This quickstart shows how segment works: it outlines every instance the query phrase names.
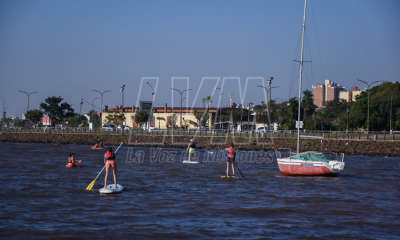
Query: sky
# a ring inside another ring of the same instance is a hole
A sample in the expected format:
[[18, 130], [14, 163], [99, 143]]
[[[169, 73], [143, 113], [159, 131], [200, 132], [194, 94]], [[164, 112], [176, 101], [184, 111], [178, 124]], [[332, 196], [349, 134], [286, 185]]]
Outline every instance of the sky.
[[[133, 1], [30, 0], [0, 1], [0, 97], [4, 98], [8, 116], [20, 116], [26, 111], [28, 99], [27, 95], [18, 91], [39, 92], [30, 96], [29, 109], [38, 109], [40, 103], [50, 96], [61, 96], [79, 113], [81, 97], [86, 101], [82, 106], [82, 113], [91, 110], [93, 100], [95, 109], [100, 110], [100, 94], [91, 90], [112, 91], [104, 94], [103, 103], [111, 108], [122, 104], [121, 86], [125, 83], [124, 106], [138, 106], [139, 101], [154, 101], [154, 106], [180, 106], [180, 94], [171, 87], [181, 90], [192, 89], [184, 94], [183, 106], [203, 107], [201, 99], [210, 96], [214, 97], [211, 106], [216, 107], [221, 96], [221, 106], [229, 106], [229, 92], [233, 93], [233, 102], [246, 104], [250, 102], [258, 104], [266, 100], [266, 91], [256, 85], [266, 85], [269, 78], [274, 77], [271, 97], [279, 102], [298, 96], [299, 68], [300, 52], [304, 5], [303, 0], [203, 0]], [[400, 0], [326, 0], [322, 1], [308, 0], [307, 9], [304, 61], [304, 68], [302, 89], [309, 89], [328, 78], [348, 89], [354, 85], [363, 90], [367, 85], [356, 80], [360, 79], [369, 82], [380, 80], [394, 82], [399, 81], [398, 70], [400, 66]], [[147, 83], [157, 90], [153, 100], [151, 87]], [[0, 98], [0, 112], [5, 110]], [[222, 96], [219, 90], [214, 87], [222, 87]]]

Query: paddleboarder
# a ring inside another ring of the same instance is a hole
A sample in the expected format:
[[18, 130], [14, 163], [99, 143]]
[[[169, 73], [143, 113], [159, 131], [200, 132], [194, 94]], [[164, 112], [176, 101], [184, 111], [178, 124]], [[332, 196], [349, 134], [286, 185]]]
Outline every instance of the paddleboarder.
[[74, 153], [71, 153], [69, 156], [68, 160], [68, 164], [69, 166], [74, 165], [76, 165], [75, 161], [76, 162], [74, 159]]
[[235, 157], [236, 153], [234, 149], [234, 145], [235, 144], [231, 143], [227, 145], [230, 146], [224, 150], [226, 150], [228, 151], [227, 164], [226, 175], [228, 178], [229, 174], [229, 165], [233, 166], [232, 167], [233, 177], [235, 177], [235, 165], [234, 167], [235, 161]]
[[194, 155], [195, 151], [195, 143], [192, 138], [191, 140], [190, 138], [190, 143], [188, 145], [187, 150], [189, 150], [189, 159], [187, 160], [191, 161], [191, 157], [193, 153]]
[[114, 178], [115, 188], [117, 188], [117, 177], [116, 173], [117, 169], [116, 162], [116, 156], [112, 150], [112, 148], [108, 146], [107, 151], [104, 157], [104, 162], [106, 166], [106, 171], [104, 187], [105, 189], [107, 186], [107, 181], [109, 172], [109, 168], [111, 167], [113, 168], [113, 172]]

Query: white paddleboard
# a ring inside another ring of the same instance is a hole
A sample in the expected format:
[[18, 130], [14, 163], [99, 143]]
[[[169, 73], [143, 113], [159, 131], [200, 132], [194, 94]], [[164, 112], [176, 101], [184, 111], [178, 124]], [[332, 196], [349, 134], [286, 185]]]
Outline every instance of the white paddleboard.
[[194, 164], [200, 163], [197, 161], [192, 161], [184, 160], [183, 163]]
[[108, 184], [106, 188], [103, 188], [99, 189], [99, 192], [104, 194], [119, 193], [123, 191], [123, 186], [122, 186], [119, 184], [117, 184], [117, 188], [115, 188], [115, 184], [110, 184], [109, 186]]

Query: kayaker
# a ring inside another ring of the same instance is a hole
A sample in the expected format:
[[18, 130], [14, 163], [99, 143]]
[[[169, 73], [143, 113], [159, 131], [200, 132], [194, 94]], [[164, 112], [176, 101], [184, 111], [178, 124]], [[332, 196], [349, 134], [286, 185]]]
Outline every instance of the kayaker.
[[76, 165], [74, 158], [74, 153], [71, 153], [69, 156], [68, 161], [68, 165]]
[[104, 142], [100, 141], [99, 146], [99, 148], [103, 148], [103, 143]]
[[115, 188], [117, 188], [117, 177], [116, 173], [117, 169], [116, 162], [116, 156], [112, 150], [112, 148], [108, 146], [107, 151], [104, 157], [104, 162], [106, 166], [106, 171], [104, 187], [105, 189], [107, 186], [107, 181], [109, 172], [109, 168], [111, 167], [113, 168], [113, 172], [114, 178]]
[[100, 142], [98, 140], [97, 142], [94, 146], [94, 148], [100, 148]]
[[191, 161], [191, 157], [193, 153], [194, 155], [195, 151], [195, 143], [192, 138], [191, 140], [190, 138], [190, 143], [188, 145], [187, 150], [189, 150], [189, 159], [187, 160]]
[[232, 143], [228, 144], [228, 148], [224, 149], [228, 151], [227, 164], [226, 175], [228, 178], [229, 174], [229, 165], [233, 166], [232, 167], [233, 177], [235, 177], [235, 165], [234, 167], [236, 153], [234, 149], [234, 145], [235, 144]]

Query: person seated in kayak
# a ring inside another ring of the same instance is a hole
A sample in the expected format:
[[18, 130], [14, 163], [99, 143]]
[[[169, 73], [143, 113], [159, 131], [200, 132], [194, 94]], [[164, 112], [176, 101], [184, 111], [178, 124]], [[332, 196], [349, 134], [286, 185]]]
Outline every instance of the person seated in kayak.
[[235, 165], [234, 167], [236, 153], [234, 149], [234, 145], [235, 144], [232, 143], [228, 144], [228, 148], [224, 149], [228, 151], [227, 164], [226, 175], [228, 178], [229, 174], [229, 165], [233, 166], [232, 167], [233, 178], [234, 176], [235, 178]]
[[189, 150], [189, 159], [187, 160], [191, 161], [191, 157], [195, 152], [195, 144], [193, 140], [194, 139], [190, 139], [190, 143], [188, 145], [187, 150]]
[[68, 161], [68, 165], [75, 165], [76, 163], [75, 164], [76, 161], [74, 159], [74, 153], [71, 153], [69, 156]]
[[99, 148], [103, 148], [103, 143], [104, 142], [100, 141], [99, 146]]
[[94, 146], [94, 148], [100, 148], [100, 142], [98, 141]]
[[104, 157], [104, 162], [106, 166], [106, 171], [104, 187], [105, 188], [107, 187], [107, 183], [109, 171], [110, 166], [111, 167], [113, 168], [113, 172], [114, 178], [115, 188], [117, 188], [117, 177], [116, 173], [117, 169], [116, 162], [116, 156], [112, 150], [112, 148], [108, 146], [107, 151]]

